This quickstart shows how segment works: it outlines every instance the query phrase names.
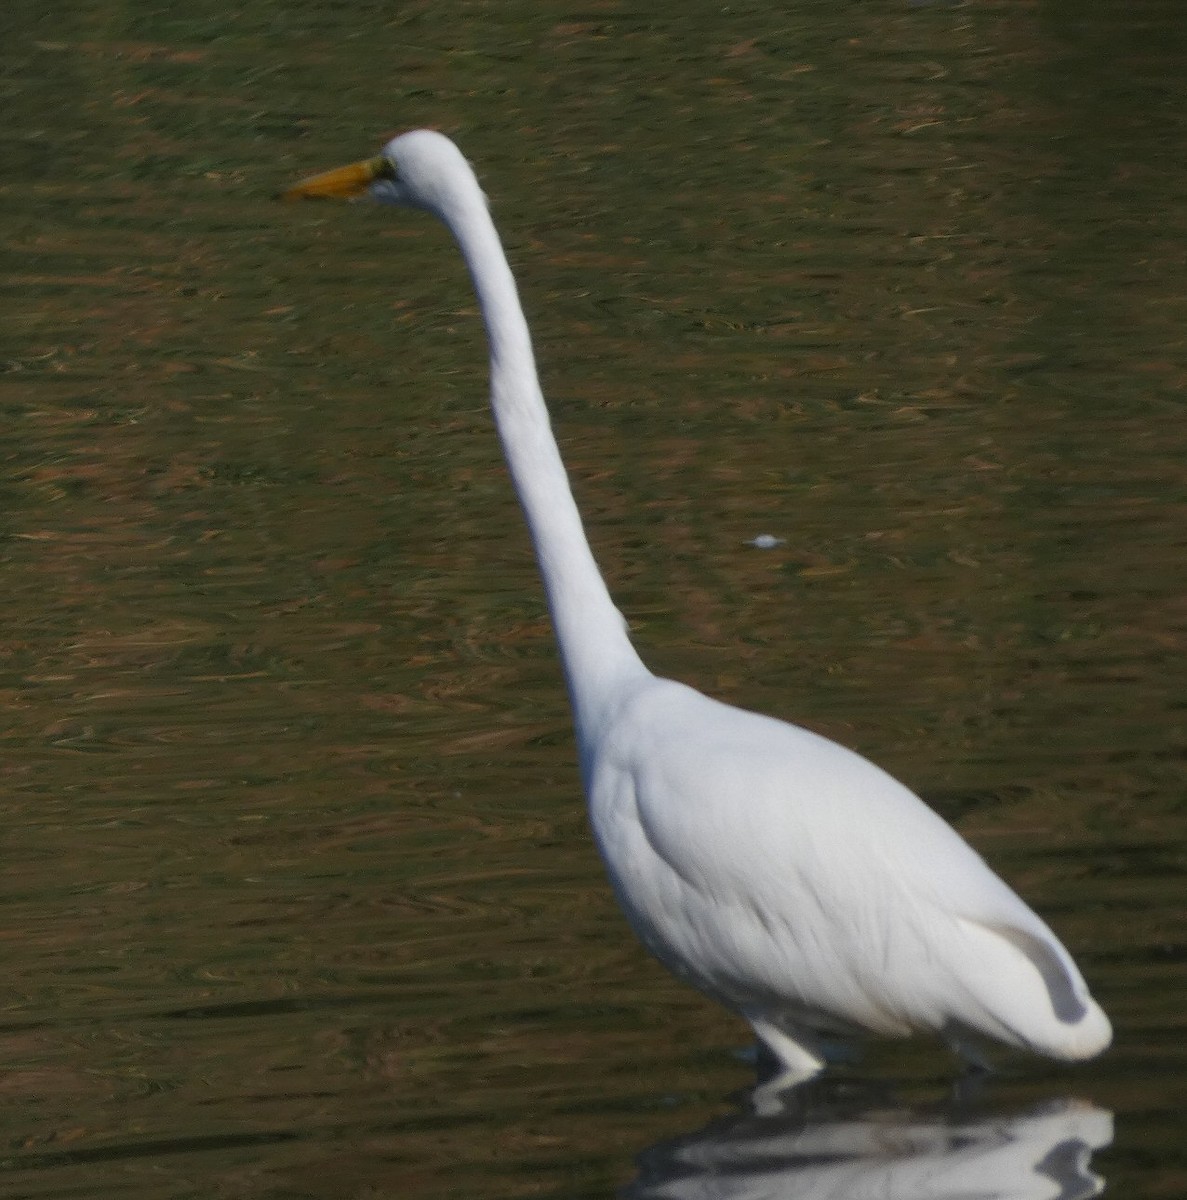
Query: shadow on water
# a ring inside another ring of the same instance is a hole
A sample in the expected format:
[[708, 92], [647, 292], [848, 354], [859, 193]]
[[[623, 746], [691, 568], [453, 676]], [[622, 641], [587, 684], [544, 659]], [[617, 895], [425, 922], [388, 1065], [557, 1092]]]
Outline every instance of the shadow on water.
[[798, 1089], [786, 1097], [782, 1111], [772, 1114], [743, 1113], [716, 1120], [693, 1133], [657, 1143], [638, 1157], [638, 1177], [620, 1193], [621, 1200], [690, 1200], [694, 1198], [789, 1197], [877, 1196], [885, 1200], [954, 1200], [958, 1197], [1076, 1200], [1100, 1194], [1106, 1183], [1089, 1168], [1093, 1153], [1109, 1145], [1113, 1137], [1112, 1113], [1080, 1100], [1053, 1100], [1014, 1115], [978, 1111], [958, 1098], [935, 1110], [901, 1106], [881, 1087], [829, 1082]]

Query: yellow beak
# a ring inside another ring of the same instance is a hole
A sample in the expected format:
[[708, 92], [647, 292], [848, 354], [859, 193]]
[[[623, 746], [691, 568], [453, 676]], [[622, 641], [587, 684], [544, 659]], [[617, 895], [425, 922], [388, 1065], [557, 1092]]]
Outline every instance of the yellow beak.
[[346, 200], [361, 197], [377, 178], [390, 177], [392, 169], [385, 157], [379, 157], [354, 163], [305, 179], [281, 193], [280, 199], [287, 201], [306, 199], [331, 199]]

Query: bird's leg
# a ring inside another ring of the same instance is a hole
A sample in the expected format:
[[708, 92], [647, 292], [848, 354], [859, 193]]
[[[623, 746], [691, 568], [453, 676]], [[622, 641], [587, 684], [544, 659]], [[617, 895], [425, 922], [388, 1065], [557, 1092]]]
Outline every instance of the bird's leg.
[[958, 1109], [968, 1108], [983, 1097], [987, 1084], [996, 1071], [988, 1055], [977, 1040], [954, 1029], [947, 1029], [943, 1035], [950, 1048], [961, 1060], [963, 1070], [954, 1082], [951, 1091], [952, 1104]]
[[822, 1070], [825, 1064], [823, 1057], [816, 1055], [785, 1031], [763, 1020], [749, 1017], [750, 1022], [758, 1037], [758, 1083], [751, 1092], [749, 1099], [752, 1110], [759, 1117], [777, 1116], [786, 1110], [785, 1097], [787, 1093], [810, 1080]]
[[961, 1060], [966, 1074], [971, 1076], [993, 1074], [995, 1069], [982, 1043], [974, 1037], [955, 1028], [947, 1028], [943, 1034], [944, 1038], [952, 1052]]
[[794, 1037], [786, 1028], [774, 1024], [766, 1018], [751, 1014], [745, 1014], [759, 1040], [758, 1070], [764, 1085], [777, 1080], [783, 1088], [805, 1080], [820, 1072], [825, 1067], [825, 1058], [811, 1037], [798, 1031]]

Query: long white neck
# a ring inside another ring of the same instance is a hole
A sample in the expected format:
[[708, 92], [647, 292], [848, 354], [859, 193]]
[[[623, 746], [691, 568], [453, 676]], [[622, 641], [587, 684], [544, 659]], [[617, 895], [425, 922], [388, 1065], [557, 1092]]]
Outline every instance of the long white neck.
[[613, 603], [590, 549], [551, 426], [537, 373], [528, 326], [520, 303], [515, 282], [483, 196], [475, 181], [472, 189], [459, 190], [441, 216], [457, 240], [475, 287], [489, 338], [492, 411], [505, 456], [533, 542], [555, 630], [579, 734], [604, 719], [606, 704], [630, 679], [647, 673], [629, 639], [624, 619]]

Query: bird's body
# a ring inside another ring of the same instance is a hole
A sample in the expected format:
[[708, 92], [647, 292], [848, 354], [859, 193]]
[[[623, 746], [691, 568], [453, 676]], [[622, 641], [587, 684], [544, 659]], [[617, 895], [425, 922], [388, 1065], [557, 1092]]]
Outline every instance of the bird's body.
[[[1077, 1058], [1100, 1048], [1101, 1022], [1072, 961], [1048, 928], [952, 829], [910, 791], [861, 756], [799, 727], [719, 703], [683, 685], [653, 678], [639, 685], [595, 744], [586, 775], [592, 825], [620, 901], [642, 941], [674, 972], [759, 1025], [765, 1042], [782, 1033], [814, 1059], [819, 1035], [867, 1032], [890, 1037], [931, 1030], [958, 1042], [973, 1033], [1056, 1057]], [[812, 1064], [789, 1062], [786, 1045], [774, 1051], [787, 1066]]]
[[593, 559], [552, 433], [515, 284], [477, 180], [452, 141], [418, 130], [389, 142], [381, 157], [297, 185], [290, 196], [351, 195], [366, 191], [380, 201], [424, 208], [438, 215], [455, 235], [473, 279], [490, 339], [492, 411], [537, 554], [568, 684], [592, 828], [619, 901], [641, 941], [672, 971], [747, 1019], [789, 1079], [806, 1077], [821, 1068], [820, 1036], [860, 1032], [894, 1037], [929, 1030], [957, 1043], [974, 1034], [1068, 1061], [1090, 1057], [1109, 1044], [1111, 1027], [1057, 937], [946, 823], [905, 787], [861, 756], [796, 726], [729, 706], [649, 672], [638, 657]]

